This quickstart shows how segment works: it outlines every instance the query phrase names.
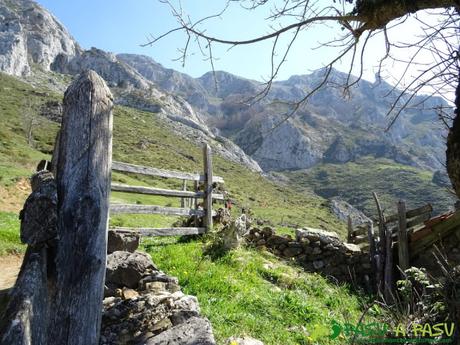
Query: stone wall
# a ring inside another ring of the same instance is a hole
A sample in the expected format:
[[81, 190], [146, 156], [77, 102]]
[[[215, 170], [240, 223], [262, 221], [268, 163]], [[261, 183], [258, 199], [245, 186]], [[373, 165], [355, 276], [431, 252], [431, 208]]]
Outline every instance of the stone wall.
[[297, 229], [295, 234], [295, 238], [289, 235], [279, 235], [270, 227], [263, 228], [251, 228], [246, 236], [247, 241], [251, 244], [257, 247], [264, 247], [278, 256], [287, 259], [293, 259], [306, 270], [312, 272], [316, 272], [342, 282], [346, 282], [366, 288], [370, 288], [369, 280], [371, 276], [371, 266], [369, 260], [369, 254], [364, 252], [356, 245], [342, 242], [336, 233], [311, 228]]
[[166, 345], [170, 344], [181, 345], [215, 345], [214, 339], [210, 322], [200, 315], [200, 310], [196, 297], [184, 294], [181, 289], [177, 278], [169, 276], [157, 269], [149, 255], [136, 250], [139, 243], [139, 237], [135, 234], [122, 234], [109, 231], [108, 242], [109, 254], [107, 258], [105, 289], [100, 345]]

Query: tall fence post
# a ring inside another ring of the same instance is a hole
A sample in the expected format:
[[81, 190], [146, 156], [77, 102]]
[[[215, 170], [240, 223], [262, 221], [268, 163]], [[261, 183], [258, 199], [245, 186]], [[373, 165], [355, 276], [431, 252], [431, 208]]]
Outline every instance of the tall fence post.
[[409, 267], [409, 252], [408, 243], [407, 228], [406, 207], [405, 202], [401, 199], [398, 203], [398, 214], [399, 218], [398, 235], [398, 263], [401, 270], [404, 271]]
[[204, 177], [205, 175], [204, 188], [205, 193], [204, 200], [204, 208], [206, 212], [204, 219], [204, 226], [206, 227], [206, 231], [212, 231], [213, 224], [212, 215], [212, 200], [213, 184], [212, 155], [210, 146], [206, 143], [203, 150], [204, 166]]
[[93, 71], [85, 71], [69, 87], [64, 96], [64, 109], [60, 137], [57, 168], [58, 212], [57, 230], [59, 239], [55, 261], [56, 266], [54, 293], [52, 297], [48, 335], [54, 344], [71, 345], [97, 345], [99, 340], [106, 260], [106, 250], [111, 172], [112, 142], [112, 96], [103, 79]]
[[379, 233], [379, 241], [376, 247], [376, 252], [378, 257], [376, 261], [377, 266], [376, 279], [377, 288], [378, 292], [382, 292], [381, 288], [385, 289], [385, 284], [384, 280], [385, 274], [385, 267], [387, 247], [386, 242], [386, 228], [385, 219], [381, 205], [377, 193], [373, 192], [372, 194], [375, 201], [379, 219], [378, 223]]
[[348, 215], [347, 218], [347, 228], [348, 232], [347, 241], [348, 243], [352, 243], [353, 232], [353, 228], [352, 219], [350, 215]]

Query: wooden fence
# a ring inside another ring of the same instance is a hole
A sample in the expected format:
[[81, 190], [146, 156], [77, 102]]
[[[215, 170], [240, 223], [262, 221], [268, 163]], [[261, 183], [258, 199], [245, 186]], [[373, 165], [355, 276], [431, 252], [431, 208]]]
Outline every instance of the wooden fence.
[[[181, 207], [169, 207], [154, 205], [122, 204], [111, 203], [110, 208], [110, 214], [153, 214], [195, 217], [194, 223], [194, 227], [147, 228], [134, 228], [118, 227], [111, 229], [120, 232], [136, 232], [144, 236], [168, 236], [201, 234], [211, 230], [213, 225], [212, 219], [213, 215], [212, 205], [214, 200], [224, 200], [224, 194], [213, 193], [214, 186], [220, 183], [224, 183], [223, 177], [213, 176], [211, 148], [206, 144], [203, 148], [203, 153], [204, 169], [203, 174], [198, 174], [160, 169], [119, 162], [112, 162], [112, 170], [119, 172], [140, 174], [150, 176], [166, 178], [171, 178], [183, 180], [182, 190], [174, 190], [149, 187], [124, 185], [112, 183], [111, 190], [120, 192], [181, 198]], [[192, 181], [194, 184], [194, 191], [186, 191], [187, 181]], [[202, 207], [198, 202], [198, 199], [203, 199]], [[204, 219], [200, 227], [200, 218]], [[200, 191], [200, 183], [202, 187]]]
[[429, 204], [407, 211], [405, 202], [401, 200], [397, 203], [397, 213], [386, 216], [381, 206], [377, 193], [372, 193], [377, 206], [378, 218], [378, 232], [374, 232], [372, 222], [353, 226], [350, 216], [348, 220], [348, 242], [356, 244], [362, 249], [369, 252], [372, 269], [375, 274], [376, 289], [385, 295], [386, 301], [391, 302], [393, 298], [394, 272], [402, 272], [411, 266], [411, 259], [418, 256], [435, 243], [460, 228], [460, 212], [450, 213], [432, 218], [433, 207]]

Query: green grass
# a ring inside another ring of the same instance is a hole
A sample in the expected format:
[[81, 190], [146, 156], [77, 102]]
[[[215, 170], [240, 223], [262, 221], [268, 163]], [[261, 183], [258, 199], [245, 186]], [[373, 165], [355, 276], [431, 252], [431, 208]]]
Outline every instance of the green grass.
[[25, 245], [20, 244], [19, 235], [19, 220], [17, 214], [6, 212], [0, 211], [0, 256], [10, 254], [14, 254], [23, 253], [25, 250]]
[[143, 245], [159, 268], [178, 278], [185, 293], [197, 296], [200, 304], [202, 314], [209, 318], [213, 326], [214, 333], [219, 344], [223, 344], [224, 340], [231, 336], [242, 336], [246, 335], [262, 340], [266, 345], [313, 344], [337, 344], [337, 340], [331, 342], [328, 338], [332, 321], [357, 323], [362, 311], [362, 307], [367, 297], [351, 293], [346, 286], [336, 286], [317, 274], [306, 273], [294, 265], [280, 260], [268, 252], [247, 248], [242, 248], [219, 255], [216, 260], [205, 254], [204, 243], [199, 241], [181, 242], [173, 238], [165, 239], [146, 240]]
[[432, 182], [432, 173], [399, 164], [387, 159], [377, 159], [367, 157], [357, 161], [344, 164], [322, 164], [305, 171], [286, 173], [291, 179], [292, 183], [314, 192], [326, 198], [339, 196], [367, 214], [376, 217], [376, 209], [372, 195], [373, 191], [377, 192], [385, 209], [393, 213], [396, 209], [396, 204], [399, 199], [406, 200], [407, 208], [414, 208], [429, 203], [433, 205], [435, 213], [447, 212], [454, 204], [456, 199], [444, 188], [440, 187]]

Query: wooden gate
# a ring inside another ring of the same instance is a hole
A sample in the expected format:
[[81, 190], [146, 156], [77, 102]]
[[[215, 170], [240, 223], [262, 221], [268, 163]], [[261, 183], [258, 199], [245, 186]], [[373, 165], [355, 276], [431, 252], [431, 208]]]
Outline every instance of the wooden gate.
[[[182, 199], [181, 207], [169, 207], [154, 205], [122, 204], [111, 203], [110, 208], [110, 214], [149, 214], [170, 215], [195, 217], [195, 227], [147, 228], [137, 228], [115, 227], [111, 229], [120, 232], [136, 232], [144, 236], [168, 236], [202, 234], [211, 230], [213, 225], [212, 220], [213, 212], [212, 208], [213, 200], [224, 200], [224, 195], [213, 193], [214, 186], [218, 183], [224, 183], [223, 177], [213, 176], [212, 165], [212, 158], [210, 146], [206, 144], [203, 149], [203, 157], [204, 165], [203, 174], [199, 174], [176, 171], [173, 171], [118, 162], [112, 162], [112, 171], [139, 174], [158, 177], [179, 179], [184, 181], [184, 186], [186, 186], [186, 181], [194, 181], [194, 191], [162, 189], [152, 187], [124, 185], [112, 183], [111, 190], [120, 192], [162, 196], [171, 197], [177, 197]], [[203, 199], [203, 204], [199, 207], [198, 199]], [[201, 227], [199, 223], [199, 218], [203, 219]], [[200, 184], [202, 184], [202, 191], [200, 191]], [[193, 202], [186, 202], [191, 199]]]

